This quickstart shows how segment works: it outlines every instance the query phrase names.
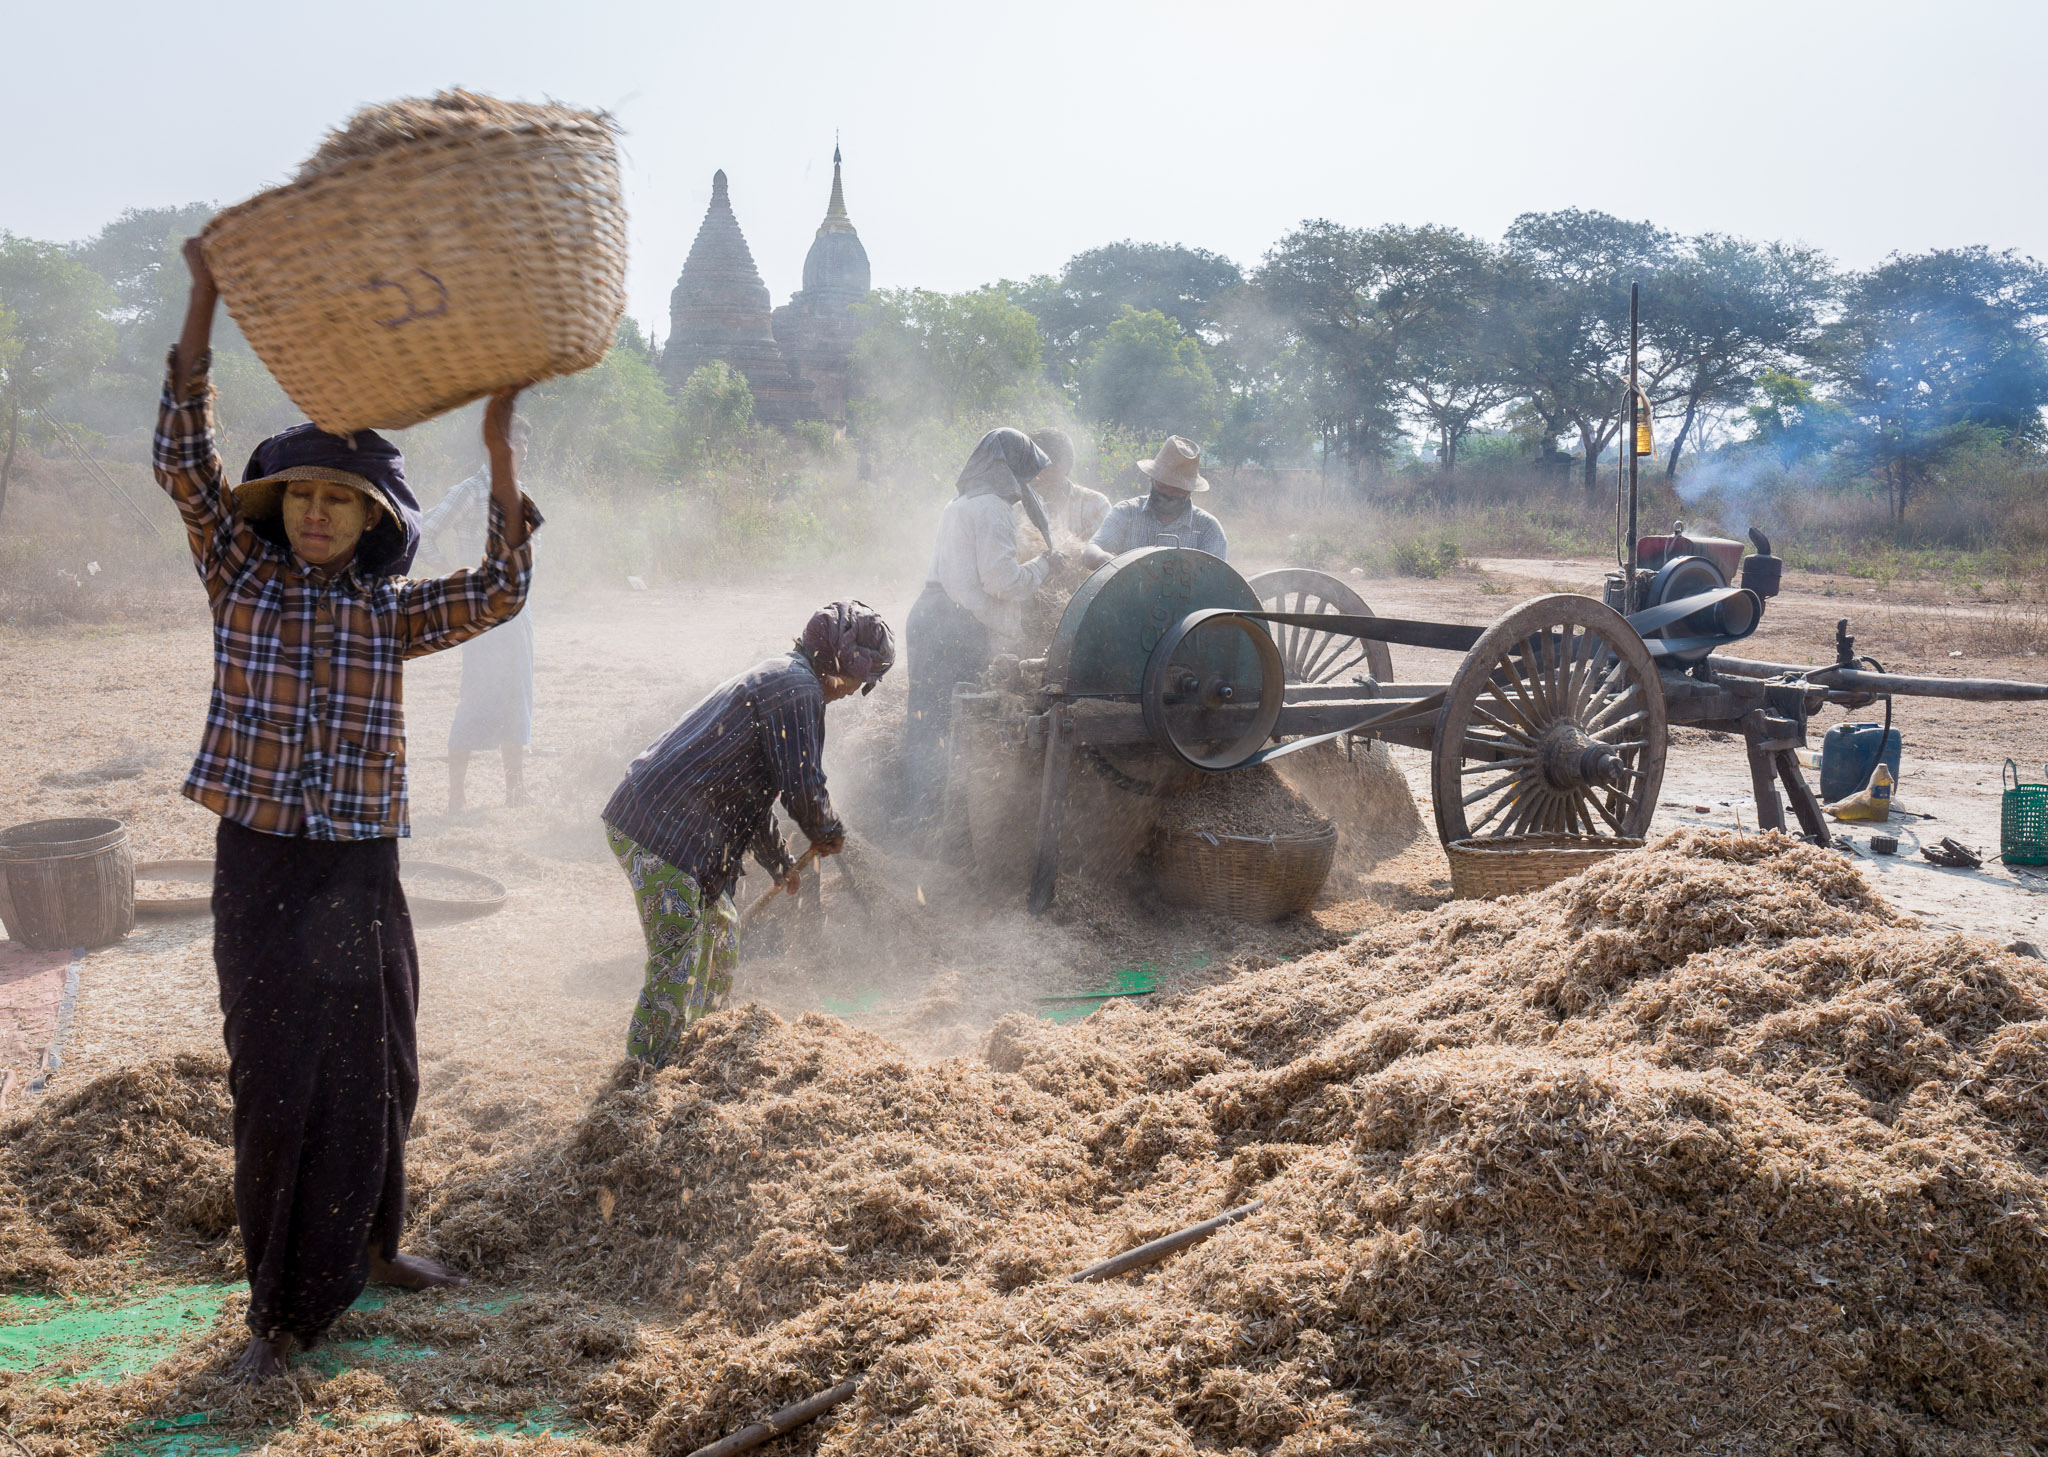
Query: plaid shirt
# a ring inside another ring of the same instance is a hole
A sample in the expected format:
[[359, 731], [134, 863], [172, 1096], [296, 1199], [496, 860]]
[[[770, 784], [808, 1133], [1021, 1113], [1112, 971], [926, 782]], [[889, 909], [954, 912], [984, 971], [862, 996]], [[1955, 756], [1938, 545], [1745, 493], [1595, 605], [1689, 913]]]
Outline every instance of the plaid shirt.
[[[363, 577], [352, 567], [325, 575], [258, 533], [240, 514], [215, 447], [207, 359], [200, 359], [186, 400], [174, 399], [167, 375], [154, 442], [154, 472], [184, 518], [194, 562], [208, 593], [214, 624], [215, 678], [200, 751], [184, 786], [184, 794], [216, 813], [256, 831], [326, 840], [374, 839], [408, 835], [402, 666], [404, 660], [457, 645], [516, 615], [525, 603], [531, 572], [531, 545], [507, 549], [502, 509], [493, 501], [483, 563], [434, 580]], [[531, 500], [521, 497], [529, 532], [541, 522]]]

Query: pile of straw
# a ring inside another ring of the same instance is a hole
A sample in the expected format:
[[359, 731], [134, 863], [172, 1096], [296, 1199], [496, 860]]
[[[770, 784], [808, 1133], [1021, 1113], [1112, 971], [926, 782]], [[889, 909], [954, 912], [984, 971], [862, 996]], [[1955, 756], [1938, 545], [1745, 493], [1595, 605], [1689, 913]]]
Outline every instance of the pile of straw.
[[0, 1284], [54, 1291], [109, 1287], [131, 1275], [127, 1262], [147, 1252], [181, 1262], [209, 1252], [214, 1262], [240, 1263], [234, 1240], [223, 1240], [234, 1228], [230, 1110], [224, 1058], [178, 1054], [137, 1065], [54, 1097], [11, 1127], [0, 1144]]
[[429, 140], [473, 137], [538, 125], [556, 129], [617, 131], [608, 115], [560, 105], [506, 101], [457, 88], [428, 98], [408, 98], [359, 109], [344, 125], [329, 132], [317, 150], [298, 169], [297, 177], [302, 181], [354, 161], [376, 156], [402, 145]]
[[1326, 830], [1332, 821], [1286, 782], [1267, 764], [1228, 773], [1202, 776], [1188, 792], [1167, 801], [1159, 820], [1162, 828], [1215, 835], [1246, 836], [1299, 835]]
[[[919, 1064], [832, 1019], [734, 1009], [697, 1026], [675, 1066], [648, 1077], [623, 1068], [573, 1128], [439, 1179], [415, 1237], [481, 1270], [582, 1301], [638, 1299], [639, 1329], [581, 1383], [580, 1410], [602, 1440], [672, 1457], [859, 1371], [859, 1395], [790, 1443], [790, 1450], [837, 1454], [1133, 1452], [2030, 1452], [2048, 1426], [2048, 967], [1971, 938], [1932, 935], [1888, 910], [1841, 857], [1782, 838], [1687, 830], [1538, 895], [1412, 914], [1333, 951], [1241, 975], [1157, 1009], [1115, 1004], [1071, 1027], [1015, 1015], [998, 1024], [979, 1055]], [[1261, 1212], [1140, 1277], [1084, 1288], [1059, 1276], [1256, 1196]], [[355, 1428], [350, 1450], [398, 1457], [412, 1438]]]
[[[1116, 1006], [1071, 1029], [1014, 1017], [996, 1028], [983, 1061], [913, 1067], [820, 1018], [792, 1025], [741, 1012], [704, 1026], [681, 1064], [645, 1083], [623, 1078], [565, 1144], [442, 1195], [442, 1246], [557, 1269], [576, 1285], [672, 1292], [692, 1314], [588, 1391], [607, 1433], [669, 1457], [865, 1367], [870, 1380], [814, 1437], [819, 1452], [1194, 1450], [1778, 1450], [1805, 1442], [1898, 1451], [1990, 1450], [2048, 1428], [2048, 1255], [2041, 1162], [2048, 1145], [2048, 975], [2038, 963], [1902, 924], [1839, 857], [1783, 839], [1687, 831], [1539, 896], [1413, 916], [1340, 951], [1239, 977], [1157, 1013]], [[1052, 1277], [1258, 1193], [1265, 1210], [1138, 1284], [1076, 1290]]]

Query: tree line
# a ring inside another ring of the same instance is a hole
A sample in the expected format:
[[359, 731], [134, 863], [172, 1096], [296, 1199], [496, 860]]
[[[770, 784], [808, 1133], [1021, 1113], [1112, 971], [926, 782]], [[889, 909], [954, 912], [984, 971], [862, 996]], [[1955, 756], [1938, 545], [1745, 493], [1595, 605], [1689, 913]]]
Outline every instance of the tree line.
[[1524, 214], [1496, 243], [1442, 226], [1351, 228], [1325, 220], [1307, 222], [1278, 241], [1251, 271], [1203, 250], [1123, 242], [1077, 255], [1061, 274], [1010, 289], [1011, 298], [1040, 322], [1046, 370], [1090, 417], [1148, 431], [1204, 424], [1222, 463], [1340, 462], [1349, 480], [1367, 483], [1423, 445], [1438, 470], [1454, 471], [1475, 435], [1511, 442], [1510, 459], [1573, 473], [1591, 490], [1623, 424], [1630, 285], [1642, 289], [1639, 379], [1660, 426], [1664, 472], [1675, 477], [1697, 456], [1711, 427], [1722, 446], [1880, 481], [1896, 516], [1949, 459], [1990, 442], [2032, 451], [2043, 443], [2048, 389], [2048, 274], [2031, 258], [1978, 246], [1891, 257], [1867, 271], [1842, 271], [1814, 247], [1706, 234], [1689, 237], [1594, 211]]
[[[1455, 472], [1477, 455], [1597, 488], [1621, 427], [1630, 284], [1643, 290], [1640, 380], [1659, 423], [1664, 472], [1678, 476], [1710, 448], [1875, 484], [1897, 520], [1960, 453], [2041, 448], [2048, 393], [2048, 274], [2029, 257], [1977, 247], [1894, 256], [1865, 271], [1843, 270], [1811, 246], [1666, 230], [1597, 212], [1569, 210], [1521, 216], [1495, 241], [1437, 225], [1354, 228], [1314, 219], [1287, 233], [1250, 269], [1202, 248], [1122, 241], [1076, 254], [1059, 272], [952, 295], [911, 288], [876, 291], [863, 305], [848, 431], [864, 460], [894, 451], [939, 459], [984, 424], [1021, 412], [1154, 441], [1169, 432], [1197, 437], [1219, 465], [1317, 465], [1364, 489], [1394, 469]], [[205, 224], [211, 207], [129, 210], [90, 239], [66, 246], [0, 234], [0, 511], [18, 450], [67, 424], [129, 455], [144, 451], [164, 354], [185, 299], [178, 243]], [[628, 318], [612, 355], [594, 371], [535, 390], [529, 402], [556, 473], [589, 481], [725, 479], [755, 480], [847, 453], [823, 426], [790, 439], [756, 429], [744, 378], [715, 365], [673, 392], [658, 377], [659, 345]], [[231, 327], [215, 347], [226, 437], [243, 448], [297, 415]]]

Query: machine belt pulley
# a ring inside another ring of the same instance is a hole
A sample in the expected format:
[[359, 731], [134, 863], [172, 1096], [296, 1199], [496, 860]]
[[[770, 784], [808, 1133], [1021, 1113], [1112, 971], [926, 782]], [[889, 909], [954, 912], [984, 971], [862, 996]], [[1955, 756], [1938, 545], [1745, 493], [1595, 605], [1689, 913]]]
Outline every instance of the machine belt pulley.
[[1285, 670], [1269, 632], [1240, 627], [1260, 657], [1260, 699], [1248, 728], [1221, 749], [1194, 749], [1180, 740], [1168, 718], [1165, 693], [1175, 653], [1190, 634], [1204, 625], [1247, 625], [1252, 622], [1308, 627], [1344, 635], [1410, 645], [1469, 650], [1485, 629], [1369, 616], [1262, 612], [1217, 607], [1188, 613], [1163, 635], [1148, 658], [1141, 698], [1144, 719], [1155, 739], [1188, 765], [1213, 772], [1247, 767], [1365, 730], [1436, 713], [1437, 702], [1398, 702], [1345, 728], [1265, 747], [1278, 721], [1284, 699]]

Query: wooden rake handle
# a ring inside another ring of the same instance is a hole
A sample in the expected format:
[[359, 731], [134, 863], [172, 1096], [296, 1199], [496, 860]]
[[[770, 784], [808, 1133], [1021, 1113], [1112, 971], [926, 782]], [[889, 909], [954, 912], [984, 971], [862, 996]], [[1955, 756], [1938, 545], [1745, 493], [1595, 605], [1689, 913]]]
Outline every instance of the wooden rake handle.
[[[764, 892], [744, 909], [741, 916], [742, 925], [751, 920], [782, 890], [782, 880], [787, 877], [779, 877], [777, 883]], [[819, 858], [820, 852], [816, 846], [812, 846], [796, 861], [789, 874], [799, 875]]]

